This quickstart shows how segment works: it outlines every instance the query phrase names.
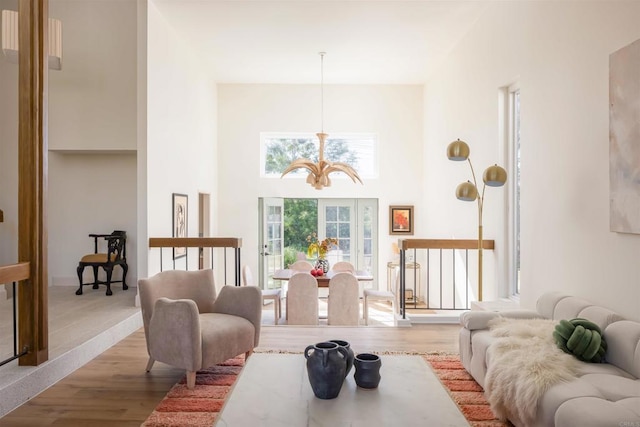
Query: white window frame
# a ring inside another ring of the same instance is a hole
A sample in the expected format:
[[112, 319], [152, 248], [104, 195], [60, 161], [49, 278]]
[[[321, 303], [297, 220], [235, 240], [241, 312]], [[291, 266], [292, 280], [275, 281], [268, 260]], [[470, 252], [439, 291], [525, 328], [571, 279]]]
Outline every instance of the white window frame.
[[[515, 83], [507, 87], [507, 96], [508, 100], [506, 113], [508, 128], [507, 139], [509, 176], [511, 177], [509, 188], [509, 208], [508, 225], [509, 252], [508, 287], [509, 295], [513, 295], [518, 296], [522, 288], [521, 275], [521, 264], [519, 270], [516, 266], [519, 258], [521, 263], [521, 245], [518, 245], [519, 240], [521, 244], [521, 222], [517, 222], [520, 215], [520, 202], [518, 192], [521, 183], [518, 180], [520, 166], [518, 162], [519, 150], [521, 149], [520, 144], [519, 134], [521, 126], [520, 105], [521, 100], [520, 95], [520, 87], [519, 83]], [[519, 99], [518, 106], [518, 111], [516, 111], [516, 95]]]
[[[266, 144], [267, 140], [280, 138], [285, 139], [289, 138], [310, 139], [319, 144], [317, 135], [313, 132], [260, 132], [260, 178], [280, 178], [280, 174], [275, 173], [267, 174], [265, 169], [266, 161]], [[379, 179], [379, 173], [378, 137], [376, 133], [365, 132], [359, 133], [331, 133], [327, 139], [341, 139], [350, 140], [357, 139], [371, 139], [372, 143], [372, 172], [368, 173], [358, 170], [357, 165], [352, 165], [362, 179]], [[307, 173], [290, 173], [283, 178], [296, 179], [306, 179]], [[348, 176], [342, 173], [332, 174], [332, 179], [350, 179]]]

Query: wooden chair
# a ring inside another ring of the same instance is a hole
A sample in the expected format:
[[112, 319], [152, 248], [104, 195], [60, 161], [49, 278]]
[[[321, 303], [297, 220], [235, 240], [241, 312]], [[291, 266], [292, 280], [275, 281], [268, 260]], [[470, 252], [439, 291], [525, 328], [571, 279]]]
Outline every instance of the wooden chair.
[[[104, 284], [107, 288], [106, 295], [112, 295], [111, 284], [121, 282], [123, 290], [127, 290], [126, 277], [128, 269], [126, 258], [126, 231], [115, 230], [110, 234], [92, 234], [88, 235], [94, 239], [94, 253], [83, 256], [80, 261], [77, 268], [77, 273], [79, 281], [79, 288], [76, 292], [76, 295], [82, 295], [83, 292], [82, 287], [86, 285], [92, 285], [93, 289], [98, 289], [100, 284]], [[94, 281], [91, 283], [83, 283], [83, 271], [86, 266], [92, 267], [94, 275]], [[113, 268], [119, 265], [123, 271], [122, 280], [114, 281], [112, 279]], [[98, 240], [102, 238], [107, 242], [107, 252], [98, 253]], [[102, 281], [98, 280], [98, 268], [103, 268], [106, 274], [106, 280]]]
[[328, 325], [353, 325], [357, 326], [359, 323], [359, 307], [360, 303], [359, 298], [358, 280], [351, 272], [341, 272], [334, 275], [331, 279], [329, 283], [328, 314]]
[[286, 302], [286, 313], [289, 325], [317, 325], [319, 312], [318, 293], [318, 286], [316, 278], [309, 273], [301, 272], [293, 275], [289, 281]]
[[[274, 308], [275, 324], [278, 325], [278, 322], [281, 316], [281, 289], [261, 289], [263, 304], [265, 300], [274, 300]], [[248, 265], [244, 265], [242, 273], [243, 285], [248, 286], [255, 286], [253, 279], [252, 271]]]

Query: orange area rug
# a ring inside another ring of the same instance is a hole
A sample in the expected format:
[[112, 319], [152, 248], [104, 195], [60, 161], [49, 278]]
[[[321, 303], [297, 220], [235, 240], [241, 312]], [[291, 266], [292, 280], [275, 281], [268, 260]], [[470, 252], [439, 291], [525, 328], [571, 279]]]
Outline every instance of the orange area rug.
[[502, 427], [513, 426], [508, 422], [504, 422], [497, 419], [491, 410], [489, 403], [484, 396], [484, 392], [482, 388], [464, 368], [457, 355], [424, 355], [423, 358], [429, 363], [439, 379], [461, 411], [465, 417], [473, 427]]
[[186, 385], [186, 376], [172, 388], [140, 427], [209, 427], [213, 425], [217, 415], [220, 411], [231, 388], [244, 365], [244, 354], [215, 366], [196, 373], [196, 387], [190, 391]]
[[[186, 377], [173, 387], [140, 427], [211, 427], [223, 405], [226, 398], [244, 365], [244, 356], [242, 355], [211, 368], [197, 372], [195, 389], [189, 390], [186, 386]], [[499, 421], [492, 412], [482, 389], [464, 369], [457, 355], [429, 354], [410, 352], [405, 354], [420, 355], [428, 362], [463, 414], [473, 427], [508, 427], [511, 423]], [[395, 354], [402, 354], [402, 352], [389, 352]]]

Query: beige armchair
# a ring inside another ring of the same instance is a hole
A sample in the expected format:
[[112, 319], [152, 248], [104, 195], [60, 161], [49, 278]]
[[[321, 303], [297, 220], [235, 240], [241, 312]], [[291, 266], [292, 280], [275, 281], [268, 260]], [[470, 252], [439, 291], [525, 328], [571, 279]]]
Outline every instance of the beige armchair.
[[185, 271], [172, 270], [159, 273], [147, 279], [140, 279], [138, 283], [146, 342], [150, 358], [146, 370], [150, 372], [155, 360], [187, 370], [187, 388], [194, 389], [196, 371], [212, 366], [243, 353], [249, 357], [259, 342], [261, 321], [262, 297], [259, 289], [254, 286], [224, 286], [217, 297], [213, 274], [213, 270]]

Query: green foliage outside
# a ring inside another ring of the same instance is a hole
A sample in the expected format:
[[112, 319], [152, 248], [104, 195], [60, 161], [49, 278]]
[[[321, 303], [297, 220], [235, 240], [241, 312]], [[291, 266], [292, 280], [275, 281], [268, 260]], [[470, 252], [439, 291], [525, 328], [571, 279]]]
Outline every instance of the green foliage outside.
[[296, 256], [298, 252], [307, 252], [308, 244], [306, 240], [307, 236], [314, 232], [317, 232], [318, 222], [317, 208], [318, 204], [317, 199], [284, 199], [284, 244], [285, 248], [284, 253], [284, 264], [286, 269], [292, 263], [296, 261]]
[[[310, 139], [300, 138], [278, 138], [267, 141], [266, 148], [266, 153], [265, 172], [268, 174], [281, 174], [290, 163], [299, 158], [305, 158], [317, 163], [319, 151], [317, 138]], [[351, 165], [355, 165], [357, 161], [356, 154], [349, 150], [347, 141], [343, 139], [327, 139], [325, 146], [325, 159], [332, 161], [339, 161], [347, 163]]]

